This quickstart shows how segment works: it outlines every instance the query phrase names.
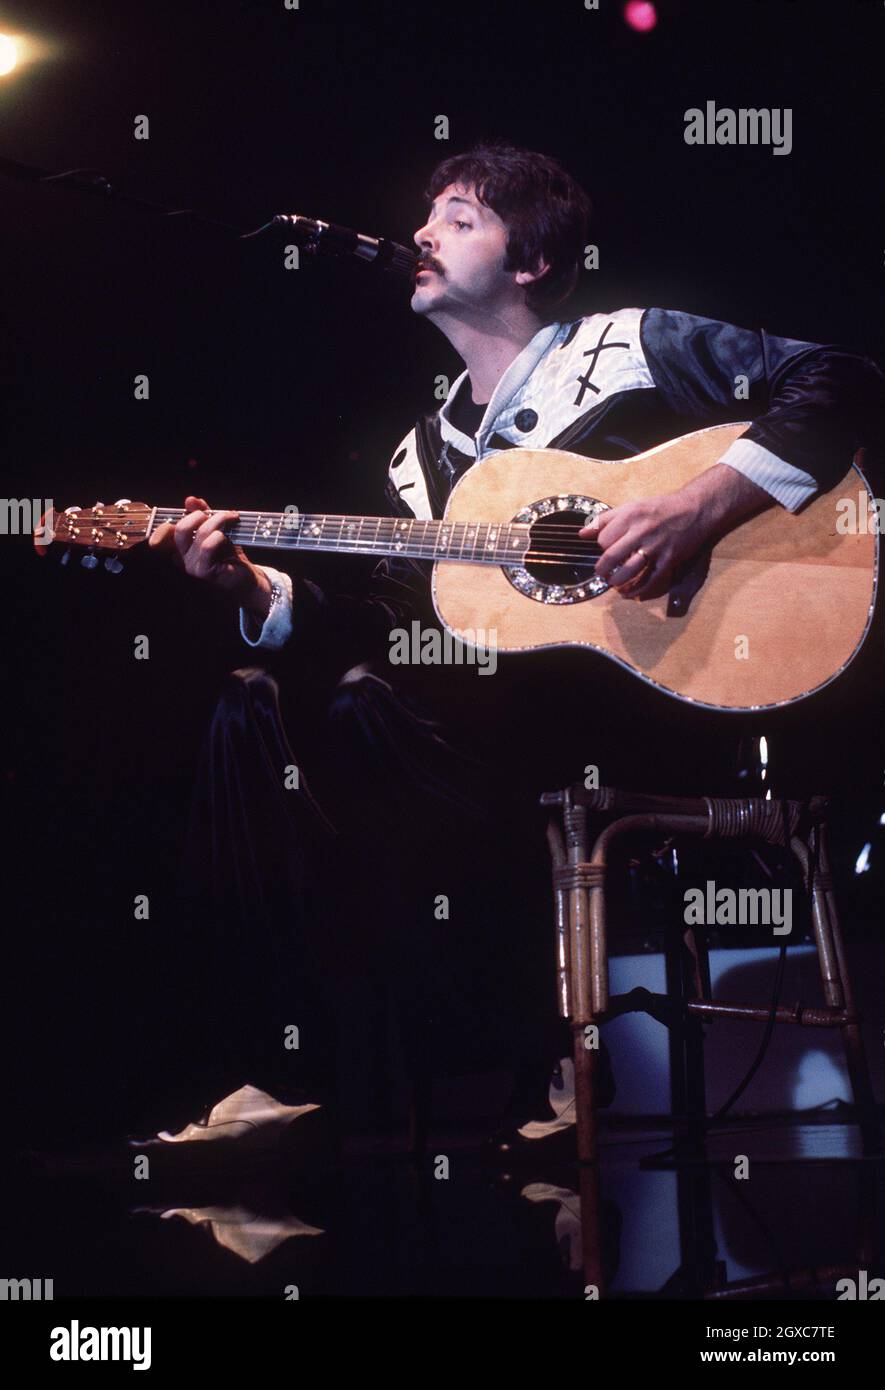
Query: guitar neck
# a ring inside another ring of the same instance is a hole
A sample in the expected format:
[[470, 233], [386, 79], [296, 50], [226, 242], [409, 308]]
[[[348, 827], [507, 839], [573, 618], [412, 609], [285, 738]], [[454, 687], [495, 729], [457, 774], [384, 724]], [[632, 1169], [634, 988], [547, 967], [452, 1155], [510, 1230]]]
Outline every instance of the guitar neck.
[[[321, 514], [302, 514], [293, 510], [286, 512], [240, 512], [238, 520], [225, 529], [225, 533], [236, 545], [278, 550], [347, 553], [384, 556], [401, 556], [429, 560], [445, 559], [498, 565], [521, 563], [529, 549], [530, 525], [521, 523], [480, 523]], [[186, 513], [182, 508], [155, 508], [146, 535], [161, 523], [179, 521]]]

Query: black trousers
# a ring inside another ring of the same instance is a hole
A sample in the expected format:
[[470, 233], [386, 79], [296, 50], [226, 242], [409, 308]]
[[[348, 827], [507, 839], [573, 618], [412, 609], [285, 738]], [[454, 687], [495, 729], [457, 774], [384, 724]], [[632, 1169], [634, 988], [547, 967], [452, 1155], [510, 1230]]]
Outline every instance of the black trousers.
[[184, 1086], [198, 1080], [207, 1095], [249, 1080], [272, 1089], [282, 1080], [334, 1085], [342, 1068], [360, 1067], [380, 1084], [393, 1033], [402, 1068], [448, 1075], [506, 1065], [527, 1086], [568, 1046], [556, 1010], [550, 872], [539, 793], [584, 778], [587, 765], [599, 766], [602, 782], [655, 789], [720, 791], [733, 784], [737, 757], [736, 727], [694, 719], [682, 731], [672, 723], [681, 711], [653, 701], [654, 718], [605, 690], [598, 675], [590, 687], [580, 661], [553, 677], [547, 664], [519, 677], [367, 666], [353, 669], [324, 694], [305, 680], [281, 683], [260, 666], [236, 670], [226, 680], [213, 715], [195, 791], [182, 879], [184, 975], [190, 982], [181, 1071]]

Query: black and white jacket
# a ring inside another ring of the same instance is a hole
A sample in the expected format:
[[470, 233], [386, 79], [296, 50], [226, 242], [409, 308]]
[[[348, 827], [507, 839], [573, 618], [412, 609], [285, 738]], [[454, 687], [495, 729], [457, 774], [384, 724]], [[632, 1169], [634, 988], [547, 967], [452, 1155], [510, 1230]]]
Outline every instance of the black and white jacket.
[[[621, 460], [704, 425], [752, 419], [751, 428], [724, 453], [721, 461], [747, 476], [789, 511], [796, 511], [819, 490], [826, 490], [842, 477], [859, 445], [878, 445], [881, 439], [885, 380], [870, 360], [845, 348], [787, 339], [674, 310], [629, 308], [542, 327], [503, 374], [473, 438], [461, 432], [449, 417], [466, 371], [452, 384], [447, 401], [437, 413], [422, 418], [395, 448], [388, 470], [387, 496], [395, 513], [424, 519], [441, 516], [451, 487], [466, 469], [492, 452], [513, 447], [557, 447], [603, 459]], [[350, 626], [358, 610], [382, 633], [403, 618], [406, 591], [419, 592], [422, 563], [396, 560], [377, 565], [373, 590], [360, 598], [341, 596]], [[250, 646], [283, 647], [292, 633], [292, 579], [268, 568], [279, 595], [263, 627], [241, 613], [241, 633]], [[307, 580], [296, 580], [305, 625], [312, 614], [329, 619], [341, 603]]]

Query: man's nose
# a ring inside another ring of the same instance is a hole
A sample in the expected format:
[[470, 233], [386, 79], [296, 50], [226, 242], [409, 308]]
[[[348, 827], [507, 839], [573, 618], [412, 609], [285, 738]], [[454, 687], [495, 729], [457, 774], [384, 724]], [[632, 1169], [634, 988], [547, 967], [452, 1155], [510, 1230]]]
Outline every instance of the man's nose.
[[414, 234], [413, 241], [419, 250], [426, 250], [432, 253], [436, 247], [436, 239], [431, 230], [431, 224], [427, 223]]

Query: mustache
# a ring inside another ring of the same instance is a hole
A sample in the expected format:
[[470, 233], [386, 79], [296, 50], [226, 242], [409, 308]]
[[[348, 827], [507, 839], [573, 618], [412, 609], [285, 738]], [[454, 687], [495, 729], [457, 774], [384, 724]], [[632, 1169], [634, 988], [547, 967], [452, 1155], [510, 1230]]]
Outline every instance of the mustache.
[[428, 256], [420, 256], [417, 262], [415, 272], [416, 274], [423, 270], [431, 270], [440, 275], [444, 275], [444, 271], [437, 261], [433, 258]]

